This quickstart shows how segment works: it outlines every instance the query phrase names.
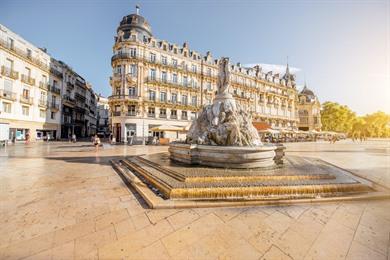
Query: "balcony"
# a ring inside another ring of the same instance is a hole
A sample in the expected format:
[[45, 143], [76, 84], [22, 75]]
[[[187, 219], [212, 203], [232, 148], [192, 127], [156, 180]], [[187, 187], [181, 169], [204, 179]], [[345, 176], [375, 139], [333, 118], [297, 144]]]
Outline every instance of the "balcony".
[[134, 95], [112, 95], [107, 98], [110, 100], [131, 100], [138, 101], [139, 97]]
[[25, 104], [29, 104], [29, 105], [33, 104], [33, 98], [26, 96], [20, 95], [20, 102]]
[[159, 118], [167, 118], [167, 115], [165, 114], [159, 114]]
[[18, 48], [13, 45], [11, 45], [6, 41], [2, 39], [0, 39], [0, 46], [7, 49], [13, 53], [20, 56], [25, 59], [29, 62], [33, 63], [43, 69], [47, 71], [50, 69], [48, 65], [40, 60], [31, 56], [26, 50], [23, 50]]
[[49, 103], [49, 106], [52, 111], [58, 111], [59, 109], [59, 104], [55, 103], [51, 102], [53, 103]]
[[15, 71], [11, 68], [5, 67], [7, 66], [2, 66], [1, 69], [1, 74], [4, 76], [14, 79], [18, 79], [19, 75], [19, 73]]
[[148, 117], [155, 118], [155, 113], [148, 113]]
[[50, 68], [50, 73], [58, 77], [59, 78], [63, 78], [62, 72], [59, 71], [53, 68]]
[[34, 84], [35, 86], [35, 79], [30, 76], [23, 74], [21, 76], [21, 80], [22, 82], [33, 86]]
[[64, 95], [63, 98], [63, 103], [69, 106], [74, 107], [75, 105], [75, 99], [72, 98], [68, 95]]
[[136, 112], [134, 111], [131, 111], [127, 112], [126, 116], [136, 116]]
[[188, 120], [188, 116], [187, 115], [183, 116], [183, 114], [181, 118], [183, 120]]
[[15, 101], [16, 99], [16, 93], [10, 91], [4, 90], [1, 89], [0, 92], [0, 98], [12, 101]]
[[121, 112], [119, 111], [114, 111], [113, 114], [113, 116], [121, 116]]
[[70, 82], [67, 82], [67, 86], [71, 89], [74, 89], [74, 84]]
[[43, 99], [39, 99], [38, 105], [41, 107], [46, 108], [47, 108], [48, 104], [47, 105], [47, 100]]
[[170, 119], [177, 119], [177, 115], [172, 115], [171, 114]]
[[39, 88], [40, 88], [47, 91], [50, 89], [50, 85], [47, 83], [43, 82], [39, 82]]
[[60, 88], [58, 88], [55, 86], [50, 86], [50, 91], [53, 93], [60, 95], [60, 91], [61, 92]]

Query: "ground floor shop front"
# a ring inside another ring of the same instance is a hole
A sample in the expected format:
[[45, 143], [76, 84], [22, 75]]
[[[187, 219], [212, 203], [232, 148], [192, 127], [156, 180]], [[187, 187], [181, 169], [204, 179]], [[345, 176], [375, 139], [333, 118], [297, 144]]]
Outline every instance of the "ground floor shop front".
[[48, 140], [52, 140], [59, 139], [61, 130], [60, 129], [60, 125], [51, 123], [16, 120], [0, 119], [0, 123], [6, 123], [9, 128], [9, 141], [13, 142], [20, 141], [24, 141], [28, 140], [31, 141]]

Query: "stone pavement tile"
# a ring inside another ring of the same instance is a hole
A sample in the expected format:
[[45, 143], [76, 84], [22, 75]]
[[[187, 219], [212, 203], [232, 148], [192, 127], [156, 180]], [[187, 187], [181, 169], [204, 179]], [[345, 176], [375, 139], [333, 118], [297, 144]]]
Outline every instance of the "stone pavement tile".
[[288, 228], [298, 233], [307, 240], [310, 241], [314, 241], [318, 236], [324, 227], [325, 225], [317, 221], [316, 220], [311, 214], [303, 214], [296, 222], [292, 223], [290, 227]]
[[286, 206], [282, 206], [276, 209], [279, 212], [291, 218], [298, 219], [307, 209], [308, 211], [309, 206], [303, 205], [290, 205]]
[[146, 215], [145, 213], [142, 213], [131, 217], [131, 220], [134, 226], [135, 230], [139, 230], [144, 228], [152, 224], [149, 219]]
[[169, 223], [165, 220], [163, 220], [154, 225], [151, 225], [143, 229], [139, 230], [135, 232], [131, 232], [127, 235], [113, 242], [98, 248], [99, 259], [119, 259], [128, 258], [138, 251], [145, 247], [149, 246], [163, 237], [173, 232], [173, 230]]
[[360, 243], [382, 254], [387, 255], [388, 246], [389, 242], [389, 237], [388, 226], [377, 227], [369, 226], [367, 226], [362, 224], [358, 226], [354, 239], [355, 240]]
[[333, 222], [333, 221], [343, 225], [350, 228], [354, 230], [356, 229], [360, 220], [362, 213], [352, 213], [344, 207], [338, 207], [332, 216], [329, 220], [328, 223]]
[[303, 259], [306, 254], [310, 248], [314, 240], [314, 238], [310, 240], [306, 237], [303, 236], [298, 232], [290, 228], [280, 237], [276, 240], [274, 242], [276, 246], [282, 250], [289, 256], [294, 259]]
[[241, 207], [235, 207], [231, 208], [219, 208], [214, 210], [214, 214], [221, 218], [222, 221], [226, 222], [240, 214], [246, 210], [247, 210], [247, 208]]
[[91, 220], [89, 221], [88, 221], [69, 226], [66, 227], [62, 229], [55, 231], [54, 240], [54, 246], [59, 245], [75, 239], [82, 236], [95, 232], [95, 221]]
[[149, 208], [145, 208], [136, 200], [133, 200], [129, 201], [123, 202], [127, 204], [126, 210], [127, 209], [129, 215], [131, 216], [135, 216], [139, 214], [145, 213], [151, 211]]
[[197, 241], [205, 237], [210, 234], [224, 222], [214, 214], [210, 214], [200, 218], [188, 225], [187, 225], [163, 238], [162, 241], [164, 245], [167, 249], [170, 256], [174, 256]]
[[274, 230], [281, 234], [281, 233], [285, 232], [288, 228], [294, 221], [294, 219], [289, 217], [284, 214], [281, 213], [277, 211], [271, 215], [266, 218], [265, 218], [263, 222], [269, 226]]
[[53, 247], [54, 232], [46, 234], [27, 240], [20, 242], [16, 244], [13, 244], [7, 247], [0, 249], [0, 259], [18, 259], [23, 258], [34, 255], [38, 253], [49, 249]]
[[24, 259], [27, 260], [45, 260], [49, 259], [62, 260], [74, 259], [74, 241], [71, 241], [67, 243], [50, 249]]
[[138, 251], [135, 251], [134, 254], [130, 254], [128, 258], [131, 259], [144, 260], [142, 259], [148, 260], [152, 260], [156, 259], [161, 260], [167, 260], [171, 259], [167, 251], [161, 241], [157, 241], [152, 244]]
[[387, 258], [386, 256], [375, 251], [359, 243], [360, 242], [353, 241], [349, 250], [348, 254], [346, 258], [348, 260], [364, 260], [368, 259], [373, 260], [386, 260]]
[[175, 214], [171, 215], [172, 216], [167, 217], [167, 219], [174, 229], [177, 230], [186, 225], [196, 220], [200, 217], [195, 211], [189, 209], [187, 210], [180, 211]]
[[123, 220], [114, 224], [116, 233], [118, 239], [123, 237], [130, 233], [131, 232], [135, 231], [135, 228], [133, 223], [131, 219], [129, 218], [124, 220]]
[[276, 246], [272, 245], [268, 251], [262, 256], [261, 260], [292, 260], [292, 258], [287, 255], [282, 251], [278, 248]]
[[305, 257], [305, 259], [344, 259], [346, 256], [352, 240], [355, 231], [341, 224], [334, 222], [332, 223], [328, 223], [323, 229], [313, 244], [309, 251]]
[[152, 224], [154, 224], [161, 220], [166, 218], [172, 215], [177, 213], [183, 210], [173, 209], [155, 209], [157, 210], [153, 210], [146, 212], [146, 214]]
[[95, 218], [95, 229], [98, 230], [102, 229], [115, 223], [120, 222], [126, 219], [130, 219], [130, 217], [127, 210], [126, 209], [122, 209], [120, 210], [112, 211], [108, 213], [101, 215]]
[[105, 228], [78, 238], [75, 241], [75, 257], [78, 258], [82, 258], [86, 255], [88, 255], [92, 252], [96, 251], [97, 249], [98, 248], [117, 240], [116, 234], [115, 231], [114, 226], [112, 223], [111, 225]]
[[274, 243], [280, 236], [281, 234], [274, 230], [266, 224], [262, 224], [255, 230], [254, 235], [248, 238], [248, 242], [254, 247], [261, 253], [263, 254], [267, 252]]

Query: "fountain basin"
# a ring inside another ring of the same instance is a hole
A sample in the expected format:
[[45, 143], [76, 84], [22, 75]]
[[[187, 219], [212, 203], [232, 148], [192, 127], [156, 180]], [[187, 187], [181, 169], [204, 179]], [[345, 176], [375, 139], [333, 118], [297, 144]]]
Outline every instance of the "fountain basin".
[[277, 147], [272, 145], [253, 147], [227, 146], [220, 146], [204, 145], [180, 143], [174, 143], [176, 142], [170, 144], [169, 151], [171, 160], [191, 165], [201, 165], [213, 167], [224, 168], [249, 169], [250, 168], [262, 168], [271, 167], [275, 165], [274, 159], [276, 154]]

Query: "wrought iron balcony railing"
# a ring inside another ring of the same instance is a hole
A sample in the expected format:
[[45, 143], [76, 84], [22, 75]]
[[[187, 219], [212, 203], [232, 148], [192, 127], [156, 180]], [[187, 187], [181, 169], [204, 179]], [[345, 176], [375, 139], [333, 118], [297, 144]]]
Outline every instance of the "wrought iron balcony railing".
[[28, 96], [20, 95], [20, 99], [19, 99], [21, 103], [30, 104], [30, 106], [33, 102], [33, 98], [32, 98]]
[[0, 89], [0, 98], [5, 99], [12, 101], [15, 101], [16, 99], [16, 93], [13, 93], [15, 92]]
[[14, 79], [18, 79], [19, 75], [19, 73], [15, 71], [11, 68], [4, 66], [2, 66], [1, 69], [1, 74], [4, 76]]
[[21, 76], [21, 81], [27, 84], [31, 85], [35, 85], [35, 79], [30, 76], [23, 74]]

